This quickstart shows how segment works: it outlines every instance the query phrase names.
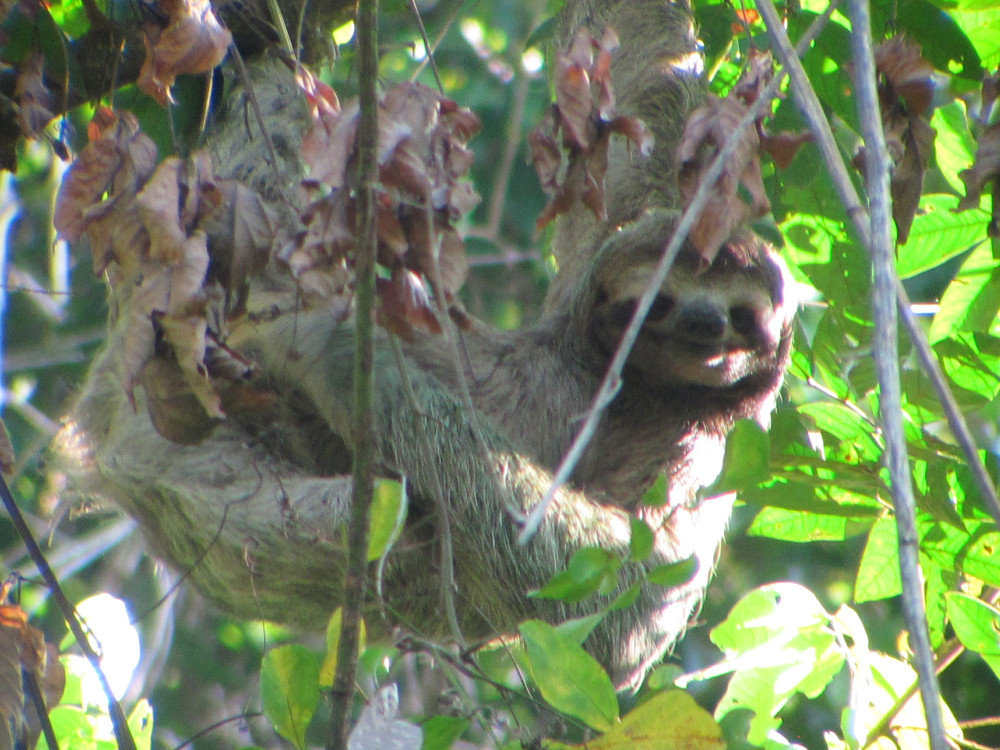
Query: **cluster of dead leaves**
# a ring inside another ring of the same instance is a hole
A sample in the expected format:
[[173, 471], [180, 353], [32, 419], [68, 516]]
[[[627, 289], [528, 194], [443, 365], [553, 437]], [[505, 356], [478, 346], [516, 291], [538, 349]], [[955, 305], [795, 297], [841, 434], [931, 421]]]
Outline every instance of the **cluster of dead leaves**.
[[125, 320], [121, 357], [123, 386], [131, 399], [138, 382], [145, 388], [152, 421], [163, 435], [178, 442], [195, 442], [206, 435], [213, 421], [223, 416], [220, 397], [209, 376], [241, 378], [250, 366], [219, 343], [226, 316], [232, 314], [250, 275], [260, 270], [268, 261], [276, 232], [276, 218], [260, 197], [238, 182], [215, 179], [208, 154], [199, 151], [186, 160], [171, 156], [156, 166], [156, 149], [130, 113], [100, 109], [89, 127], [90, 141], [67, 172], [57, 198], [54, 225], [61, 235], [73, 243], [85, 234], [90, 241], [96, 272], [105, 272], [118, 291], [126, 290], [120, 313]]
[[[745, 128], [739, 137], [738, 145], [711, 190], [707, 204], [698, 217], [690, 233], [691, 241], [709, 266], [719, 249], [736, 228], [763, 216], [771, 209], [763, 184], [761, 155], [766, 153], [782, 168], [790, 164], [800, 146], [812, 138], [809, 132], [770, 134], [759, 117], [754, 128]], [[679, 187], [683, 209], [687, 209], [704, 179], [704, 175], [749, 109], [759, 98], [774, 74], [770, 53], [752, 50], [747, 68], [738, 83], [725, 99], [710, 94], [707, 104], [690, 112], [677, 151], [679, 170]], [[749, 204], [738, 194], [741, 186], [750, 198]]]
[[[921, 47], [903, 35], [898, 35], [880, 44], [875, 51], [875, 65], [879, 76], [878, 89], [882, 122], [887, 147], [893, 166], [890, 185], [898, 242], [903, 245], [906, 241], [921, 197], [924, 177], [932, 154], [935, 132], [928, 123], [934, 91], [933, 68], [921, 55]], [[863, 170], [864, 153], [863, 148], [854, 159], [854, 167]]]
[[[464, 244], [455, 227], [456, 221], [480, 200], [465, 177], [474, 158], [466, 143], [481, 127], [475, 114], [427, 87], [412, 82], [391, 87], [381, 99], [378, 112], [377, 261], [388, 270], [388, 278], [378, 279], [379, 319], [384, 326], [405, 338], [415, 330], [439, 332], [441, 327], [424, 281], [453, 316], [463, 319], [454, 297], [468, 272]], [[303, 70], [297, 75], [312, 110], [313, 122], [302, 143], [303, 158], [311, 167], [309, 178], [301, 183], [306, 205], [300, 214], [302, 228], [281, 255], [307, 297], [328, 302], [350, 299], [356, 243], [356, 196], [355, 145], [360, 110], [355, 100], [342, 107], [332, 89]]]
[[10, 585], [5, 583], [0, 589], [0, 747], [34, 747], [41, 732], [41, 726], [34, 700], [41, 699], [48, 708], [58, 705], [65, 687], [66, 678], [55, 644], [46, 643], [43, 633], [29, 624], [27, 615], [19, 605], [7, 603]]
[[[611, 56], [619, 44], [615, 31], [607, 29], [600, 40], [595, 40], [585, 28], [579, 28], [568, 51], [558, 52], [555, 69], [556, 101], [529, 137], [532, 158], [543, 188], [553, 196], [537, 220], [537, 229], [542, 229], [557, 216], [570, 210], [578, 202], [582, 202], [601, 222], [607, 218], [604, 180], [608, 165], [608, 150], [611, 133], [623, 134], [644, 155], [649, 155], [653, 146], [653, 137], [642, 122], [634, 117], [616, 116], [611, 76]], [[567, 165], [563, 167], [563, 148], [568, 154]]]
[[1000, 94], [1000, 71], [986, 78], [983, 83], [979, 119], [985, 126], [978, 139], [976, 155], [972, 167], [959, 173], [966, 187], [966, 194], [959, 204], [958, 211], [979, 207], [982, 192], [989, 183], [993, 184], [992, 218], [989, 227], [990, 236], [1000, 236], [1000, 175], [1000, 118], [995, 116], [994, 107]]
[[231, 32], [222, 26], [213, 11], [209, 0], [157, 0], [150, 10], [162, 16], [165, 22], [150, 21], [145, 26], [144, 43], [146, 55], [138, 80], [139, 88], [164, 106], [173, 101], [170, 91], [177, 75], [208, 72], [221, 63], [232, 40]]

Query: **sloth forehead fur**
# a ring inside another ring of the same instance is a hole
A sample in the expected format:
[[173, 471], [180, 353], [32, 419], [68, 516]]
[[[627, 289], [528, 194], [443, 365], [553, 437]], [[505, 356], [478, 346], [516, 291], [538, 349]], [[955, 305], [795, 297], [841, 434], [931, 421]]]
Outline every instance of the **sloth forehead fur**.
[[[632, 377], [640, 377], [647, 386], [692, 385], [727, 389], [752, 375], [772, 371], [783, 339], [787, 335], [796, 303], [789, 295], [794, 286], [784, 262], [764, 241], [750, 235], [736, 235], [722, 247], [711, 265], [705, 267], [702, 256], [688, 246], [680, 254], [650, 308], [628, 362]], [[647, 285], [652, 267], [658, 262], [661, 247], [652, 246], [639, 251], [644, 255], [642, 263], [605, 262], [597, 275], [593, 310], [589, 322], [589, 333], [606, 356], [612, 355]]]

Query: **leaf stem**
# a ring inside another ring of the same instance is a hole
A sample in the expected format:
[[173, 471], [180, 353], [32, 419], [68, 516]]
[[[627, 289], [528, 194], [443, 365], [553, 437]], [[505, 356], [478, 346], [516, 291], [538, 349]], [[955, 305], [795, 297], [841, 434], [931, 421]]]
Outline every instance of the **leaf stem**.
[[372, 409], [374, 385], [374, 314], [375, 290], [377, 149], [378, 127], [378, 69], [377, 0], [360, 0], [356, 22], [360, 112], [357, 133], [357, 208], [355, 269], [356, 281], [353, 434], [353, 497], [347, 543], [347, 562], [344, 579], [343, 615], [336, 672], [332, 689], [330, 729], [327, 740], [327, 750], [347, 750], [362, 615], [365, 601], [370, 508], [374, 490], [374, 437]]

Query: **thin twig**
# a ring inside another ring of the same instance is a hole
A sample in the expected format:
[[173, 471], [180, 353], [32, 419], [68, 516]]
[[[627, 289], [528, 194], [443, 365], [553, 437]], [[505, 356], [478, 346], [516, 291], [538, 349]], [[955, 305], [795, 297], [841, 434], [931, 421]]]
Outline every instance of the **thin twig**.
[[[784, 80], [783, 73], [774, 76], [759, 97], [740, 120], [706, 172], [687, 210], [683, 213], [652, 274], [645, 290], [637, 302], [635, 310], [584, 421], [570, 449], [560, 464], [544, 497], [528, 514], [518, 538], [519, 543], [526, 544], [537, 530], [556, 493], [569, 479], [594, 435], [601, 416], [616, 396], [621, 384], [621, 375], [628, 356], [644, 322], [647, 314], [660, 290], [680, 249], [694, 224], [709, 200], [716, 183], [730, 159], [740, 146], [743, 133], [770, 108], [772, 100]], [[804, 51], [830, 18], [836, 3], [830, 5], [825, 13], [814, 21], [798, 45]]]
[[431, 46], [421, 14], [417, 5], [416, 0], [409, 0], [410, 7], [418, 26], [424, 48], [425, 55], [430, 66], [439, 92], [444, 93], [444, 89], [434, 57], [434, 52], [431, 48]]
[[347, 750], [360, 636], [360, 627], [365, 599], [370, 511], [374, 489], [374, 462], [375, 446], [372, 411], [374, 386], [374, 325], [376, 234], [378, 103], [378, 0], [362, 0], [358, 7], [356, 24], [359, 71], [359, 120], [357, 132], [357, 204], [355, 265], [356, 287], [354, 378], [352, 423], [353, 443], [353, 488], [351, 513], [347, 539], [347, 554], [338, 660], [332, 688], [331, 714], [327, 744], [328, 750]]
[[18, 507], [4, 478], [0, 475], [0, 496], [16, 530], [49, 590], [64, 619], [88, 661], [96, 674], [108, 701], [108, 710], [118, 745], [119, 750], [136, 750], [136, 746], [128, 726], [122, 707], [116, 698], [100, 665], [100, 659], [92, 647], [89, 639], [82, 627], [74, 607], [67, 598]]
[[[518, 64], [514, 85], [513, 104], [508, 117], [503, 154], [493, 184], [487, 215], [487, 231], [491, 238], [496, 238], [499, 234], [500, 226], [506, 201], [506, 194], [515, 159], [520, 148], [524, 117], [531, 79], [523, 64]], [[535, 26], [533, 18], [528, 28]]]
[[888, 166], [877, 93], [869, 14], [866, 0], [853, 0], [850, 4], [855, 65], [858, 71], [854, 84], [865, 145], [865, 159], [871, 209], [870, 217], [857, 196], [832, 137], [826, 137], [829, 127], [790, 43], [771, 0], [761, 0], [758, 6], [780, 57], [790, 73], [800, 107], [812, 125], [818, 126], [817, 135], [821, 150], [832, 172], [837, 171], [835, 181], [846, 209], [872, 259], [874, 274], [872, 309], [875, 322], [874, 354], [881, 392], [880, 397], [883, 433], [886, 444], [885, 460], [891, 476], [898, 534], [903, 584], [903, 610], [911, 636], [931, 746], [935, 750], [948, 748], [930, 645], [920, 581], [915, 511], [903, 425], [896, 335], [897, 279], [894, 265]]
[[902, 573], [902, 603], [919, 680], [931, 750], [947, 750], [948, 744], [927, 621], [919, 559], [919, 537], [916, 526], [916, 505], [911, 478], [903, 420], [902, 391], [899, 368], [897, 302], [889, 163], [879, 103], [868, 0], [850, 0], [848, 5], [852, 26], [851, 40], [855, 75], [856, 104], [865, 145], [864, 158], [871, 230], [869, 250], [873, 268], [872, 301], [874, 362], [880, 389], [879, 404], [885, 448], [883, 456], [890, 475], [898, 538], [899, 562]]

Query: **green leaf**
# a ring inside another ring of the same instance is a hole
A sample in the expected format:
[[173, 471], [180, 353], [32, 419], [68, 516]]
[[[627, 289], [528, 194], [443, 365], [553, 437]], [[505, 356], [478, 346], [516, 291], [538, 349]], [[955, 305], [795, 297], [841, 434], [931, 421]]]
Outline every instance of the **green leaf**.
[[587, 639], [596, 626], [604, 616], [604, 612], [567, 620], [557, 625], [556, 628], [560, 633], [570, 638], [576, 643], [580, 645]]
[[630, 516], [630, 521], [631, 533], [629, 545], [629, 558], [635, 562], [640, 562], [646, 559], [651, 553], [653, 548], [655, 536], [652, 530], [646, 522], [641, 519], [634, 516]]
[[524, 641], [531, 673], [545, 700], [556, 710], [579, 719], [595, 730], [603, 732], [610, 730], [618, 721], [618, 707], [614, 686], [604, 669], [574, 641], [547, 623], [532, 620], [522, 623], [519, 630]]
[[966, 252], [986, 239], [986, 230], [991, 217], [981, 209], [972, 209], [958, 213], [954, 212], [959, 199], [952, 195], [926, 195], [921, 198], [920, 211], [915, 218], [906, 245], [900, 249], [897, 264], [898, 275], [902, 278], [908, 278], [937, 267], [954, 257]]
[[994, 587], [1000, 586], [1000, 531], [990, 531], [982, 534], [976, 534], [969, 545], [963, 550], [962, 559], [962, 571], [968, 575], [977, 578]]
[[770, 477], [770, 446], [767, 432], [753, 420], [742, 419], [736, 422], [729, 434], [727, 439], [722, 470], [719, 476], [713, 484], [701, 492], [702, 496], [709, 497], [758, 485]]
[[751, 536], [765, 537], [793, 542], [828, 541], [839, 541], [866, 531], [870, 525], [870, 521], [792, 510], [768, 507], [759, 512], [747, 532]]
[[994, 5], [988, 8], [974, 9], [960, 6], [958, 10], [949, 11], [949, 15], [964, 32], [977, 51], [985, 68], [995, 68], [1000, 62], [1000, 9]]
[[[326, 630], [326, 653], [319, 674], [318, 683], [321, 688], [328, 689], [332, 687], [334, 680], [338, 658], [340, 638], [342, 627], [342, 608], [338, 607], [329, 618]], [[363, 619], [360, 628], [358, 647], [359, 652], [364, 650], [366, 641], [366, 627]]]
[[876, 521], [870, 533], [858, 570], [855, 586], [855, 601], [859, 603], [884, 599], [898, 595], [902, 592], [897, 532], [895, 518], [887, 516]]
[[617, 575], [622, 562], [616, 555], [599, 547], [583, 547], [576, 551], [570, 561], [566, 570], [555, 574], [543, 588], [528, 594], [532, 597], [558, 599], [572, 604], [596, 593], [611, 593], [617, 584]]
[[379, 479], [374, 489], [371, 508], [371, 523], [367, 558], [369, 562], [383, 557], [398, 537], [406, 517], [407, 499], [403, 485], [395, 480]]
[[[82, 750], [96, 750], [97, 746], [94, 727], [88, 714], [81, 708], [74, 706], [60, 705], [50, 710], [49, 719], [59, 748], [71, 748]], [[49, 750], [47, 742], [43, 735], [37, 746], [40, 750]]]
[[135, 706], [128, 717], [127, 722], [136, 745], [137, 750], [150, 750], [154, 721], [153, 708], [146, 699], [141, 699]]
[[939, 311], [934, 317], [928, 336], [930, 342], [934, 343], [958, 331], [988, 331], [1000, 307], [1000, 262], [994, 256], [991, 243], [984, 242], [973, 250], [941, 297]]
[[423, 738], [421, 750], [449, 750], [455, 742], [469, 726], [469, 720], [461, 717], [445, 716], [433, 716], [421, 725], [423, 732]]
[[727, 655], [725, 662], [703, 671], [706, 677], [733, 671], [729, 685], [715, 712], [716, 719], [720, 719], [733, 710], [751, 709], [755, 714], [748, 737], [751, 743], [762, 746], [769, 734], [779, 726], [776, 714], [797, 691], [811, 698], [819, 695], [841, 669], [845, 660], [828, 614], [809, 590], [792, 583], [778, 583], [758, 588], [740, 600], [723, 623], [711, 631], [710, 637]]
[[[967, 111], [964, 101], [956, 100], [934, 110], [931, 123], [936, 133], [934, 144], [935, 160], [942, 175], [957, 194], [965, 194], [965, 185], [958, 176], [959, 172], [973, 163], [976, 146], [968, 127]], [[922, 202], [934, 196], [925, 195]], [[957, 204], [952, 197], [951, 208]]]
[[661, 474], [657, 477], [654, 483], [644, 494], [641, 502], [643, 506], [658, 507], [663, 506], [667, 501], [667, 481], [665, 475]]
[[305, 747], [305, 733], [314, 714], [320, 697], [319, 678], [319, 664], [314, 654], [303, 646], [296, 644], [288, 644], [271, 650], [264, 657], [261, 670], [261, 695], [263, 712], [279, 735], [290, 741], [301, 750]]
[[692, 556], [680, 561], [658, 566], [650, 570], [647, 574], [648, 580], [652, 583], [669, 587], [682, 585], [693, 579], [699, 568], [697, 557]]
[[946, 595], [948, 616], [959, 640], [968, 650], [987, 656], [1000, 657], [1000, 610], [974, 597], [958, 592], [950, 592]]

